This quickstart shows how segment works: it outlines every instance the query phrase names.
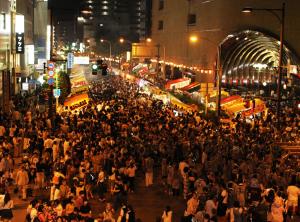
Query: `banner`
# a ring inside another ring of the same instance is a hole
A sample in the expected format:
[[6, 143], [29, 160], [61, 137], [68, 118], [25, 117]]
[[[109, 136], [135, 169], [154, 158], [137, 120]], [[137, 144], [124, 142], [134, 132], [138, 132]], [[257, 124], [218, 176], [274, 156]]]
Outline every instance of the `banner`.
[[88, 90], [88, 83], [85, 77], [85, 74], [88, 74], [90, 71], [90, 67], [87, 65], [76, 65], [74, 64], [70, 75], [71, 89], [71, 95], [74, 94], [76, 94], [80, 92], [87, 92]]

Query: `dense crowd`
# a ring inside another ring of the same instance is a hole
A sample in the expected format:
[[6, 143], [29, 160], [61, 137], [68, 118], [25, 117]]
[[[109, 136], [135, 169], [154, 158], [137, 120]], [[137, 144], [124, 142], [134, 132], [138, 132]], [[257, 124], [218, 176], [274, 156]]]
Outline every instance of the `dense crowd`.
[[[155, 183], [161, 183], [165, 194], [185, 199], [187, 203], [186, 209], [182, 216], [182, 221], [230, 221], [234, 222], [251, 221], [268, 222], [293, 221], [298, 211], [299, 181], [299, 162], [296, 156], [286, 154], [275, 145], [275, 141], [299, 141], [300, 116], [295, 110], [284, 108], [280, 130], [275, 126], [276, 119], [271, 110], [266, 118], [256, 117], [253, 124], [248, 124], [245, 119], [235, 118], [234, 129], [205, 119], [198, 112], [189, 112], [159, 101], [144, 93], [137, 85], [118, 76], [102, 78], [90, 86], [89, 94], [91, 99], [89, 104], [79, 111], [57, 114], [52, 121], [47, 118], [47, 113], [41, 112], [35, 97], [25, 97], [17, 96], [10, 104], [10, 113], [0, 113], [0, 145], [2, 152], [0, 164], [1, 180], [0, 213], [3, 219], [11, 220], [13, 203], [10, 198], [9, 187], [15, 186], [14, 192], [22, 199], [26, 200], [33, 192], [45, 190], [48, 195], [44, 198], [34, 198], [29, 204], [26, 217], [28, 221], [107, 221], [129, 222], [138, 221], [137, 216], [127, 197], [135, 192], [136, 174], [138, 170], [145, 174], [145, 186], [150, 187]], [[107, 207], [100, 215], [93, 215], [90, 201], [96, 198]], [[165, 222], [172, 222], [172, 208], [167, 206], [162, 212], [161, 220]], [[15, 164], [16, 159], [21, 160], [21, 164]]]

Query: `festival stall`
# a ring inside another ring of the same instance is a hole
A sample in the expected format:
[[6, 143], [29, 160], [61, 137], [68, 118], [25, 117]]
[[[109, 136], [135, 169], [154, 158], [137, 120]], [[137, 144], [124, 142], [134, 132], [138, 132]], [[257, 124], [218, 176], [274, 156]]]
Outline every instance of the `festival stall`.
[[224, 111], [231, 117], [229, 118], [234, 118], [239, 114], [243, 117], [252, 119], [254, 115], [260, 115], [264, 116], [266, 115], [268, 110], [263, 100], [256, 98], [252, 100], [244, 100], [242, 97], [238, 96], [232, 96], [223, 100], [223, 105], [221, 102], [221, 106]]
[[195, 92], [200, 90], [201, 84], [198, 82], [194, 82], [180, 89], [181, 91], [191, 93]]
[[187, 78], [179, 78], [181, 79], [172, 80], [168, 81], [165, 86], [165, 89], [169, 90], [178, 89], [188, 86], [191, 82], [191, 79]]

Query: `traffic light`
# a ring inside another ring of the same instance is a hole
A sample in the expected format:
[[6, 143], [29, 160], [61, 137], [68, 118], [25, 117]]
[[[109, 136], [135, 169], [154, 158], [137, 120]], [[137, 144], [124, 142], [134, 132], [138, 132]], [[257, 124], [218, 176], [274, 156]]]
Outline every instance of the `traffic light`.
[[104, 65], [103, 63], [101, 68], [102, 70], [102, 74], [103, 76], [107, 75], [107, 71], [108, 65], [104, 63]]
[[93, 64], [92, 67], [92, 75], [97, 75], [98, 73], [98, 65], [97, 64]]
[[103, 60], [101, 59], [102, 60], [98, 60], [96, 61], [98, 66], [101, 67], [103, 63]]

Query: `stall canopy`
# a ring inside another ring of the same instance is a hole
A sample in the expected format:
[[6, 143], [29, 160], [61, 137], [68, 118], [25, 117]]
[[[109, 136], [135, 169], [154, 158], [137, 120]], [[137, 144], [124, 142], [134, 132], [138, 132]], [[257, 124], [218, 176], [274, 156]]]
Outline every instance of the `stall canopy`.
[[196, 92], [194, 91], [199, 91], [200, 89], [201, 84], [198, 82], [194, 82], [190, 84], [180, 89], [180, 90], [185, 91], [191, 93]]
[[184, 87], [190, 84], [191, 80], [192, 79], [186, 78], [179, 78], [181, 79], [172, 80], [168, 81], [165, 86], [165, 88], [170, 90], [174, 88], [177, 89], [183, 88]]

